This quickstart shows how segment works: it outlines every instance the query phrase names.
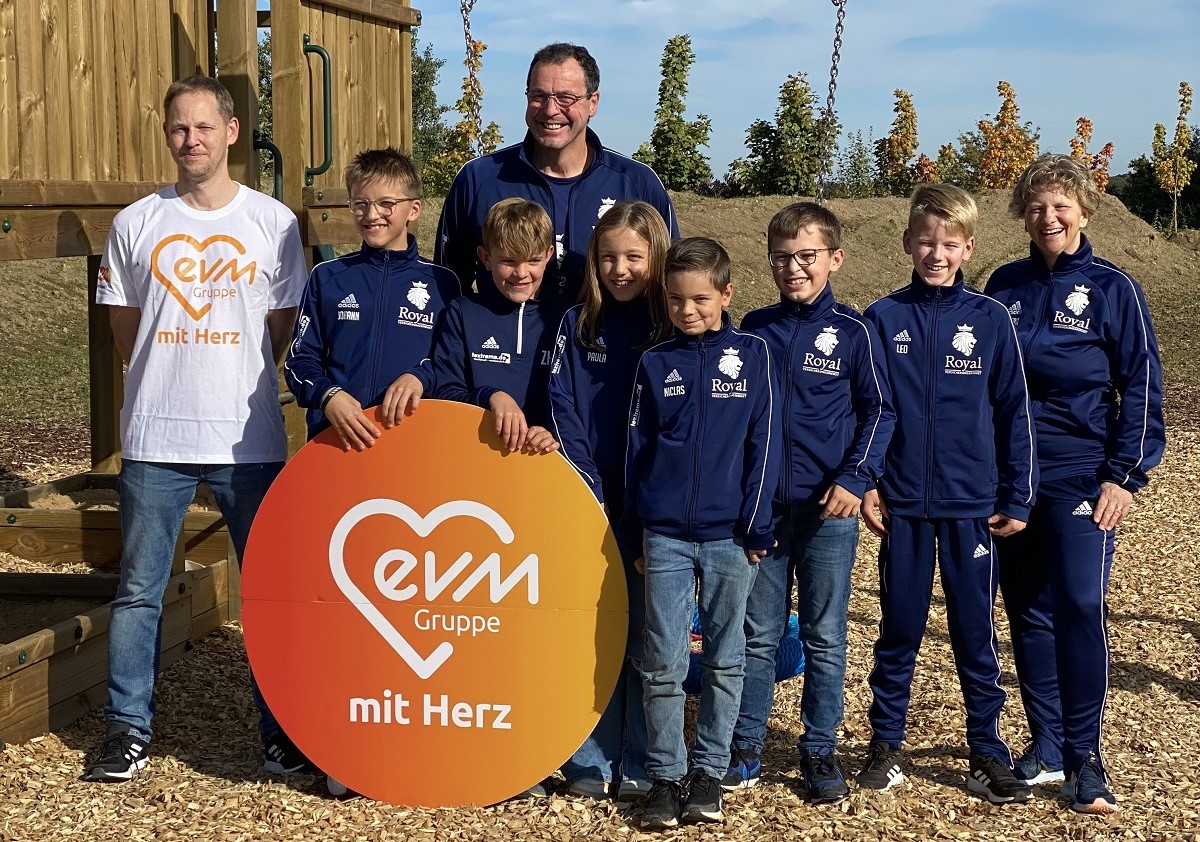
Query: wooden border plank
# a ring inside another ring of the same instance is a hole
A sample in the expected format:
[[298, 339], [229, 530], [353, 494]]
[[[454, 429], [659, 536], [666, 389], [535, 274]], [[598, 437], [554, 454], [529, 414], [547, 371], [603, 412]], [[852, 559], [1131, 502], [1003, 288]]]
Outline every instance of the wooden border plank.
[[67, 0], [66, 6], [67, 40], [67, 59], [69, 74], [70, 155], [71, 159], [70, 178], [91, 182], [96, 179], [98, 168], [96, 140], [97, 136], [96, 121], [97, 101], [95, 87], [96, 58], [91, 31], [91, 19], [87, 0]]
[[137, 181], [150, 177], [143, 174], [138, 89], [137, 78], [139, 71], [137, 48], [137, 31], [133, 21], [118, 21], [114, 7], [112, 53], [115, 60], [113, 104], [116, 112], [116, 140], [117, 160], [116, 177], [123, 181]]
[[97, 607], [88, 612], [60, 622], [49, 628], [40, 630], [17, 640], [0, 646], [0, 679], [50, 658], [57, 651], [65, 650], [107, 633], [111, 617], [110, 605], [106, 604]]
[[84, 574], [56, 573], [22, 573], [0, 572], [0, 597], [84, 598], [97, 598], [111, 601], [115, 596], [119, 580], [119, 574], [96, 573]]
[[[0, 734], [8, 723], [15, 723], [73, 697], [102, 682], [106, 682], [108, 673], [108, 634], [92, 638], [70, 649], [57, 651], [50, 657], [12, 673], [0, 684]], [[192, 616], [190, 594], [163, 604], [161, 628], [160, 654], [190, 643]], [[167, 667], [160, 656], [160, 672]]]
[[[330, 169], [323, 174], [316, 183], [325, 186], [333, 186], [340, 182], [339, 174], [349, 159], [348, 151], [350, 147], [352, 134], [357, 135], [361, 133], [361, 115], [358, 103], [350, 96], [352, 85], [352, 54], [358, 50], [351, 38], [351, 17], [349, 13], [339, 11], [336, 15], [336, 35], [332, 44], [327, 45], [332, 61], [333, 95], [333, 143], [334, 153]], [[354, 82], [353, 86], [356, 91], [358, 87]]]
[[[66, 494], [87, 488], [104, 487], [115, 488], [115, 477], [99, 474], [81, 473], [16, 490], [0, 496], [0, 508], [28, 508], [31, 502], [53, 494]], [[102, 485], [106, 481], [109, 485]]]
[[412, 84], [412, 60], [413, 34], [411, 29], [403, 28], [397, 34], [394, 28], [391, 32], [393, 38], [398, 38], [397, 75], [399, 91], [393, 101], [393, 115], [401, 142], [401, 148], [411, 156], [414, 139], [413, 118], [412, 105], [413, 101]]
[[7, 117], [0, 121], [0, 177], [12, 177], [19, 171], [20, 157], [18, 130], [18, 121], [11, 116], [19, 114], [18, 87], [18, 75], [15, 28], [15, 0], [0, 0], [0, 112]]
[[48, 207], [103, 206], [121, 208], [146, 196], [163, 186], [164, 182], [148, 181], [86, 181], [31, 179], [27, 180], [0, 180], [0, 207]]
[[254, 0], [221, 0], [217, 17], [218, 77], [231, 94], [240, 126], [239, 138], [229, 149], [229, 170], [234, 180], [258, 189], [258, 158], [252, 147], [253, 130], [257, 125], [258, 106], [257, 101], [258, 55], [257, 50], [256, 7]]
[[410, 8], [397, 0], [316, 0], [323, 6], [398, 24], [410, 27], [421, 26], [421, 11]]
[[94, 149], [95, 178], [102, 182], [116, 181], [119, 176], [119, 153], [117, 147], [119, 131], [119, 116], [116, 109], [117, 85], [115, 73], [115, 54], [114, 18], [111, 0], [85, 0], [84, 5], [90, 8], [91, 55], [94, 62], [92, 116], [94, 128], [94, 138], [91, 145]]
[[43, 52], [44, 32], [38, 7], [27, 1], [18, 10], [15, 29], [19, 96], [17, 113], [20, 163], [18, 173], [25, 178], [48, 178], [46, 109]]
[[[163, 121], [159, 114], [164, 90], [158, 88], [157, 73], [158, 62], [162, 59], [156, 37], [155, 8], [160, 4], [160, 0], [131, 0], [133, 5], [132, 12], [136, 20], [130, 22], [130, 27], [137, 30], [137, 64], [135, 68], [135, 106], [136, 121], [135, 130], [139, 140], [139, 180], [155, 180], [169, 177], [164, 167], [165, 145], [161, 125]], [[127, 8], [130, 0], [126, 0]]]
[[114, 217], [119, 209], [5, 209], [4, 216], [13, 226], [7, 234], [0, 234], [0, 260], [92, 255], [101, 253]]
[[299, 218], [302, 213], [303, 166], [307, 159], [306, 138], [308, 129], [307, 72], [302, 51], [301, 8], [298, 0], [277, 3], [272, 12], [271, 44], [272, 48], [272, 83], [273, 141], [280, 150], [285, 167], [284, 192], [283, 201]]
[[44, 43], [44, 66], [46, 93], [48, 172], [49, 178], [68, 179], [73, 178], [73, 149], [70, 142], [72, 113], [71, 78], [69, 59], [69, 27], [66, 0], [42, 0]]

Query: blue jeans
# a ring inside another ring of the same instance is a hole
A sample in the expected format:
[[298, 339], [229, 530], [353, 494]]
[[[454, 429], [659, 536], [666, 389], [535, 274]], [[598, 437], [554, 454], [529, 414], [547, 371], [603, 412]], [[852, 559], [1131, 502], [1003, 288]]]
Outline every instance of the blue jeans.
[[804, 678], [801, 701], [801, 718], [805, 729], [798, 742], [802, 754], [836, 746], [836, 730], [843, 718], [847, 641], [847, 617], [852, 571], [858, 539], [858, 517], [820, 519], [821, 507], [815, 504], [792, 504], [776, 526], [777, 547], [761, 563], [746, 607], [746, 665], [741, 705], [731, 746], [761, 754], [774, 695], [776, 653], [787, 623], [792, 582], [796, 581], [799, 630], [805, 653]]
[[568, 783], [583, 779], [592, 779], [618, 783], [621, 779], [644, 780], [647, 742], [646, 720], [642, 697], [642, 683], [639, 671], [645, 622], [645, 578], [628, 563], [625, 568], [629, 600], [629, 623], [626, 656], [610, 701], [587, 740], [561, 768]]
[[699, 580], [699, 610], [703, 633], [703, 677], [695, 745], [690, 766], [720, 780], [729, 767], [730, 743], [741, 696], [746, 652], [744, 628], [746, 602], [758, 567], [749, 562], [742, 547], [732, 539], [696, 542], [672, 538], [646, 530], [643, 545], [646, 573], [646, 623], [642, 664], [643, 691], [648, 738], [646, 770], [649, 779], [678, 781], [690, 770], [684, 739], [685, 694], [682, 685], [689, 666], [692, 607]]
[[[151, 722], [154, 712], [153, 686], [159, 669], [162, 605], [171, 570], [177, 538], [199, 482], [204, 481], [212, 491], [226, 523], [240, 563], [255, 513], [283, 463], [220, 464], [164, 463], [124, 460], [118, 482], [123, 544], [119, 587], [111, 609], [109, 660], [109, 702], [105, 709], [110, 730], [126, 730], [148, 741], [153, 737]], [[261, 715], [260, 730], [267, 736], [278, 728], [252, 680], [253, 697]]]

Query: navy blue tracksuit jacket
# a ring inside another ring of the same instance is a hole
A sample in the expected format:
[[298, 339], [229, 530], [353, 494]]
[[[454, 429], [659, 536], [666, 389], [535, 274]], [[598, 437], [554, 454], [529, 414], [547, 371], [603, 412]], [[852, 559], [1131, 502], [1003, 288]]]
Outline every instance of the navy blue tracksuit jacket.
[[315, 266], [311, 274], [300, 307], [284, 371], [286, 381], [300, 406], [307, 408], [307, 432], [310, 439], [330, 425], [319, 408], [322, 397], [331, 387], [340, 386], [366, 407], [379, 404], [392, 381], [429, 355], [437, 317], [449, 303], [460, 296], [459, 281], [453, 273], [418, 256], [416, 241], [410, 234], [405, 251], [378, 250], [363, 244], [359, 251]]
[[651, 335], [652, 325], [648, 305], [644, 297], [624, 303], [611, 299], [605, 303], [602, 322], [597, 328], [597, 338], [602, 350], [585, 347], [576, 340], [576, 330], [583, 305], [577, 305], [566, 312], [558, 328], [549, 380], [550, 427], [564, 456], [581, 475], [601, 503], [608, 501], [610, 512], [620, 512], [623, 502], [628, 410], [638, 360]]
[[490, 410], [490, 399], [496, 392], [503, 391], [513, 398], [522, 409], [529, 425], [547, 425], [546, 393], [548, 372], [552, 354], [554, 333], [562, 311], [557, 306], [532, 300], [516, 304], [499, 295], [486, 301], [473, 294], [455, 300], [446, 310], [436, 332], [431, 358], [412, 371], [422, 382], [427, 396], [474, 404]]
[[1034, 436], [1020, 351], [1007, 311], [990, 298], [963, 285], [961, 273], [952, 287], [928, 287], [914, 272], [912, 284], [874, 302], [863, 314], [876, 328], [886, 349], [897, 420], [879, 489], [891, 513], [910, 517], [959, 518], [987, 517], [996, 512], [1027, 522], [1037, 483]]
[[779, 304], [753, 311], [744, 317], [741, 328], [766, 340], [780, 376], [783, 427], [783, 468], [776, 499], [784, 507], [794, 503], [815, 504], [834, 482], [861, 498], [867, 489], [877, 486], [895, 421], [890, 384], [876, 331], [856, 311], [835, 301], [832, 289], [828, 284], [815, 301], [807, 305], [783, 299]]
[[701, 541], [738, 539], [749, 549], [769, 549], [773, 543], [772, 499], [779, 479], [781, 423], [777, 381], [765, 340], [732, 328], [726, 315], [721, 328], [696, 338], [681, 334], [646, 351], [639, 361], [630, 411], [624, 515], [618, 530], [618, 540], [626, 559], [641, 557], [642, 528], [682, 540]]

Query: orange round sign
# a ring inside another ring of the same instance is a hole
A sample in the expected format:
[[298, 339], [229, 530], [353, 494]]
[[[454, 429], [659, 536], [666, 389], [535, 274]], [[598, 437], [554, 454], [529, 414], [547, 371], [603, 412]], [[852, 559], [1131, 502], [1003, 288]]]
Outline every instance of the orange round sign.
[[393, 803], [434, 807], [494, 803], [521, 792], [557, 769], [584, 741], [607, 704], [623, 660], [627, 623], [627, 601], [622, 564], [606, 518], [585, 483], [560, 455], [505, 454], [493, 432], [491, 416], [470, 405], [429, 400], [364, 452], [342, 452], [331, 429], [310, 442], [288, 463], [263, 502], [248, 540], [242, 582], [244, 635], [253, 672], [267, 703], [287, 734], [315, 765], [359, 794]]

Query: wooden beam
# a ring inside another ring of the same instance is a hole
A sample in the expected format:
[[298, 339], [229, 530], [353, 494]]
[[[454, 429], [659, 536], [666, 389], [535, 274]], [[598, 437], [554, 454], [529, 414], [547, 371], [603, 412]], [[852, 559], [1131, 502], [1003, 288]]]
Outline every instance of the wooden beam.
[[[19, 109], [15, 22], [16, 2], [1, 2], [0, 7], [0, 113], [7, 115], [16, 115]], [[20, 145], [18, 133], [18, 120], [11, 118], [0, 120], [0, 177], [10, 177], [18, 172], [20, 164]]]
[[[19, 670], [0, 682], [0, 737], [11, 738], [8, 727], [28, 718], [49, 711], [54, 705], [71, 699], [108, 680], [108, 640], [106, 635], [93, 638], [72, 648], [55, 652], [51, 657]], [[191, 620], [190, 595], [186, 594], [163, 605], [160, 652], [165, 653], [190, 642]], [[172, 584], [168, 584], [167, 595], [171, 596]]]
[[0, 507], [29, 508], [32, 502], [53, 494], [67, 494], [87, 488], [115, 488], [115, 478], [107, 475], [96, 475], [89, 473], [82, 473], [13, 491], [0, 496]]
[[303, 140], [307, 127], [308, 91], [308, 70], [302, 50], [301, 7], [300, 2], [281, 2], [271, 11], [272, 85], [273, 141], [279, 149], [284, 166], [284, 193], [282, 201], [300, 218], [302, 212], [303, 169], [307, 164]]
[[90, 445], [92, 470], [99, 473], [119, 473], [121, 448], [120, 433], [120, 411], [123, 404], [124, 386], [123, 363], [116, 349], [111, 328], [109, 308], [95, 303], [98, 275], [101, 259], [99, 255], [88, 255], [87, 265], [89, 362]]
[[10, 224], [10, 231], [0, 234], [0, 260], [96, 255], [101, 253], [114, 217], [120, 208], [96, 209], [6, 209], [0, 209], [0, 216]]
[[0, 180], [0, 208], [15, 207], [48, 207], [101, 206], [124, 207], [156, 191], [165, 185], [155, 181], [119, 182], [32, 179], [28, 180]]
[[96, 162], [96, 179], [100, 182], [114, 181], [119, 178], [120, 167], [118, 146], [119, 118], [115, 105], [117, 94], [114, 23], [114, 17], [111, 0], [90, 0], [86, 5], [90, 19], [88, 26], [91, 43], [91, 53], [95, 60], [93, 89], [94, 93], [93, 119], [95, 135], [91, 142]]
[[217, 76], [231, 94], [240, 126], [239, 138], [229, 151], [229, 169], [232, 178], [253, 188], [258, 189], [258, 158], [252, 147], [253, 132], [258, 122], [258, 84], [257, 17], [255, 0], [221, 0], [217, 20], [218, 65]]
[[44, 598], [95, 598], [111, 601], [115, 596], [120, 576], [116, 574], [20, 573], [0, 572], [0, 597], [11, 598], [39, 597]]
[[408, 27], [419, 27], [421, 23], [421, 12], [406, 5], [398, 0], [316, 0], [317, 5], [374, 18]]
[[354, 223], [348, 207], [344, 207], [341, 211], [333, 208], [328, 210], [318, 209], [311, 209], [306, 212], [307, 225], [301, 228], [305, 246], [351, 244], [361, 242], [361, 236]]

